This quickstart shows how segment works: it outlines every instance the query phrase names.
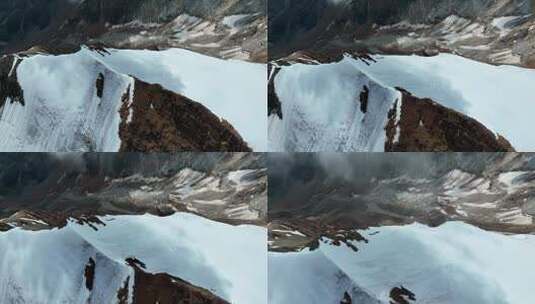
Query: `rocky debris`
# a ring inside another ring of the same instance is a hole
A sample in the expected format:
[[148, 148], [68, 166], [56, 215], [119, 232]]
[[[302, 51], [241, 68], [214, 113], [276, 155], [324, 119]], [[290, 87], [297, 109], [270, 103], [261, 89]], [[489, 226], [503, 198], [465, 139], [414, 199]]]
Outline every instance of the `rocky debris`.
[[385, 144], [385, 151], [399, 152], [404, 151], [430, 151], [439, 152], [443, 151], [470, 152], [510, 152], [515, 150], [510, 143], [500, 135], [496, 135], [476, 120], [461, 113], [445, 107], [429, 99], [415, 97], [409, 92], [401, 88], [397, 88], [402, 94], [400, 121], [396, 125], [396, 107], [392, 108], [386, 128], [387, 140]]
[[390, 300], [391, 298], [390, 304], [410, 304], [410, 302], [412, 302], [416, 301], [416, 299], [415, 294], [406, 288], [401, 285], [400, 287], [395, 287], [391, 289], [390, 294]]
[[121, 140], [121, 151], [142, 151], [146, 152], [153, 151], [164, 152], [187, 151], [251, 151], [247, 144], [233, 127], [226, 121], [216, 116], [201, 104], [185, 97], [167, 90], [157, 84], [149, 84], [136, 79], [132, 105], [127, 102], [131, 97], [125, 94], [121, 110], [121, 121], [119, 133]]

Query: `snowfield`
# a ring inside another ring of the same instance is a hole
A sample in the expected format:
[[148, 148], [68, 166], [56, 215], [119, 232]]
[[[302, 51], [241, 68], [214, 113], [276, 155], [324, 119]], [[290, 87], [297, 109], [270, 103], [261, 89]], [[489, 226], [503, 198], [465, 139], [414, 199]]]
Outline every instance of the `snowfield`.
[[432, 57], [383, 55], [374, 57], [378, 62], [367, 65], [361, 61], [351, 60], [354, 66], [382, 84], [391, 87], [402, 87], [418, 97], [429, 98], [446, 106], [476, 119], [490, 129], [504, 136], [519, 151], [532, 151], [535, 147], [535, 139], [532, 135], [531, 128], [533, 118], [535, 114], [535, 90], [533, 89], [535, 81], [535, 70], [511, 66], [495, 66], [475, 61], [451, 54], [440, 54]]
[[[282, 304], [289, 303], [340, 303], [344, 293], [355, 286], [383, 303], [389, 303], [389, 293], [392, 288], [403, 286], [414, 293], [418, 303], [495, 303], [520, 304], [529, 302], [532, 297], [532, 283], [535, 279], [535, 235], [507, 235], [485, 231], [465, 223], [457, 222], [448, 222], [437, 228], [432, 228], [419, 224], [403, 226], [388, 226], [360, 231], [362, 235], [368, 239], [369, 243], [353, 242], [360, 249], [356, 252], [344, 245], [338, 247], [322, 243], [319, 249], [311, 252], [307, 250], [296, 253], [269, 253], [269, 291], [270, 303]], [[346, 276], [353, 281], [353, 285], [346, 283]], [[324, 286], [337, 286], [326, 291]]]
[[[352, 63], [353, 59], [346, 58], [340, 62], [320, 65], [295, 64], [282, 68], [275, 78], [275, 87], [276, 93], [281, 102], [283, 119], [273, 114], [269, 117], [269, 133], [268, 138], [270, 151], [289, 151], [304, 152], [327, 151], [384, 151], [385, 137], [385, 128], [388, 112], [401, 97], [401, 93], [394, 89], [382, 86], [354, 67]], [[365, 87], [369, 89], [369, 98], [366, 112], [362, 112], [359, 97]]]
[[[134, 77], [146, 82], [160, 84], [165, 88], [201, 103], [218, 116], [230, 122], [250, 146], [256, 151], [265, 151], [267, 147], [267, 106], [266, 69], [265, 65], [233, 60], [222, 60], [180, 49], [171, 49], [164, 51], [132, 50], [108, 50], [110, 54], [82, 48], [78, 53], [58, 56], [36, 55], [23, 59], [17, 69], [17, 76], [24, 95], [25, 106], [7, 101], [0, 111], [0, 128], [4, 134], [0, 140], [0, 151], [91, 151], [114, 152], [119, 150], [121, 144], [118, 132], [120, 121], [119, 110], [122, 104], [121, 97], [129, 91], [136, 93], [132, 85]], [[104, 76], [105, 82], [102, 99], [97, 96], [96, 82], [101, 72]]]
[[[0, 234], [0, 299], [1, 303], [65, 303], [113, 303], [117, 296], [117, 291], [129, 275], [133, 279], [133, 270], [125, 264], [125, 258], [134, 257], [146, 264], [146, 271], [153, 273], [164, 272], [209, 290], [231, 303], [266, 303], [267, 285], [267, 259], [266, 244], [267, 233], [265, 228], [250, 225], [234, 226], [213, 221], [187, 213], [178, 213], [167, 217], [158, 217], [150, 215], [134, 216], [111, 216], [99, 217], [107, 226], [95, 224], [97, 231], [88, 226], [70, 222], [65, 228], [36, 232], [15, 229]], [[91, 299], [85, 286], [84, 269], [90, 257], [96, 261], [95, 284]]]

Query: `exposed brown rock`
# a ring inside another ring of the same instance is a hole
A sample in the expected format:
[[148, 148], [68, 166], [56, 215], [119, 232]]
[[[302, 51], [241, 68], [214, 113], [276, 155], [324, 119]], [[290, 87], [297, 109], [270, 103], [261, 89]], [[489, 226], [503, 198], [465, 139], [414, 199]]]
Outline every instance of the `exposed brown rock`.
[[[188, 282], [164, 273], [159, 273], [153, 274], [145, 272], [137, 263], [127, 262], [135, 271], [134, 289], [133, 292], [133, 303], [137, 303], [141, 304], [146, 303], [175, 304], [224, 304], [229, 303], [218, 297], [207, 290], [193, 285]], [[125, 283], [126, 288], [129, 285]]]
[[495, 134], [478, 121], [454, 110], [445, 107], [429, 99], [416, 97], [402, 88], [397, 88], [402, 94], [401, 117], [399, 123], [399, 140], [394, 143], [397, 127], [395, 120], [397, 107], [395, 105], [390, 112], [386, 128], [387, 141], [385, 145], [385, 151], [424, 151], [435, 152], [446, 151], [469, 152], [499, 152], [514, 151], [512, 145], [504, 138], [500, 136], [496, 137]]
[[[10, 98], [12, 103], [14, 102], [18, 102], [24, 105], [24, 100], [23, 93], [22, 89], [18, 83], [16, 70], [21, 61], [21, 60], [12, 55], [0, 58], [0, 107], [3, 106], [7, 98]], [[17, 61], [14, 66], [14, 60], [18, 60]]]
[[[186, 151], [251, 151], [247, 144], [233, 127], [226, 121], [219, 118], [201, 104], [175, 93], [169, 91], [157, 84], [149, 84], [136, 79], [133, 102], [130, 106], [128, 92], [123, 98], [123, 104], [120, 111], [122, 121], [121, 121], [119, 134], [122, 141], [121, 151], [165, 152]], [[129, 115], [133, 120], [128, 122]]]

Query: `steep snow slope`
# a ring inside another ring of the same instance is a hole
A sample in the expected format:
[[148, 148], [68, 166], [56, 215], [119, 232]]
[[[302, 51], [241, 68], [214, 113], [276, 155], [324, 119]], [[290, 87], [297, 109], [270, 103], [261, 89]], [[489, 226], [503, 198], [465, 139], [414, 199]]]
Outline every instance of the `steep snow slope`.
[[432, 57], [410, 56], [394, 56], [386, 55], [376, 56], [377, 62], [368, 65], [358, 61], [352, 61], [358, 68], [387, 86], [398, 86], [406, 89], [416, 96], [430, 98], [476, 119], [492, 130], [505, 136], [519, 151], [532, 151], [535, 147], [535, 140], [529, 130], [534, 113], [535, 93], [532, 89], [535, 78], [535, 70], [509, 66], [493, 66], [450, 54], [440, 54]]
[[[16, 75], [24, 96], [24, 105], [8, 99], [0, 113], [0, 128], [5, 134], [0, 141], [0, 151], [99, 151], [114, 152], [120, 149], [119, 126], [121, 119], [119, 111], [124, 102], [130, 113], [126, 122], [129, 123], [132, 117], [132, 100], [135, 93], [134, 77], [148, 82], [161, 84], [165, 88], [201, 103], [221, 118], [229, 121], [253, 148], [260, 151], [266, 150], [266, 105], [265, 69], [262, 65], [236, 61], [225, 61], [183, 50], [173, 49], [161, 52], [116, 50], [98, 51], [83, 48], [77, 53], [59, 56], [35, 55], [18, 60], [14, 64]], [[99, 93], [99, 78], [105, 81], [103, 92]]]
[[[127, 258], [136, 259], [145, 264], [144, 269], [150, 273], [166, 273], [207, 289], [232, 303], [265, 303], [267, 269], [266, 248], [266, 232], [264, 228], [253, 226], [233, 226], [208, 220], [198, 216], [184, 213], [178, 213], [168, 217], [158, 217], [149, 215], [135, 216], [107, 216], [99, 218], [103, 224], [95, 223], [90, 226], [71, 221], [65, 228], [35, 232], [14, 229], [0, 234], [0, 274], [0, 302], [47, 303], [112, 303], [116, 299], [119, 288], [123, 286], [127, 276], [132, 276], [132, 270], [124, 263]], [[96, 264], [94, 289], [90, 292], [85, 288], [84, 269], [91, 257]], [[132, 288], [131, 284], [127, 291], [131, 299]]]
[[[25, 105], [7, 100], [0, 113], [0, 129], [3, 135], [0, 141], [0, 151], [85, 151], [89, 150], [106, 151], [118, 151], [120, 146], [119, 131], [120, 118], [119, 111], [122, 104], [122, 96], [133, 89], [133, 78], [126, 75], [119, 74], [87, 55], [87, 50], [70, 55], [52, 56], [38, 55], [22, 59], [15, 72], [24, 95]], [[105, 86], [100, 98], [94, 85], [100, 73], [109, 85]]]
[[[371, 59], [362, 59], [347, 55], [337, 62], [323, 63], [312, 61], [306, 63], [286, 62], [273, 77], [276, 97], [280, 103], [282, 118], [272, 114], [269, 118], [269, 146], [271, 151], [384, 151], [387, 138], [390, 109], [396, 115], [392, 118], [397, 129], [393, 138], [394, 143], [399, 142], [400, 130], [409, 132], [409, 121], [416, 119], [412, 130], [407, 136], [416, 136], [422, 143], [428, 140], [418, 127], [424, 130], [439, 129], [442, 134], [428, 135], [434, 140], [440, 140], [448, 131], [444, 125], [450, 124], [449, 128], [455, 127], [460, 118], [468, 129], [457, 133], [470, 132], [484, 134], [487, 141], [502, 141], [501, 136], [510, 141], [513, 147], [522, 151], [531, 151], [535, 146], [535, 141], [530, 133], [530, 124], [533, 112], [535, 93], [530, 89], [535, 80], [535, 71], [513, 66], [493, 66], [450, 54], [440, 54], [434, 57], [379, 55]], [[424, 125], [422, 110], [436, 115], [435, 125]], [[448, 133], [449, 139], [461, 146], [464, 139]], [[467, 151], [481, 151], [473, 146], [466, 145]], [[403, 97], [398, 88], [408, 91]], [[445, 107], [440, 109], [432, 102], [436, 102]], [[401, 111], [412, 114], [404, 118]], [[413, 102], [413, 95], [420, 99]], [[304, 58], [298, 58], [297, 62], [303, 62]], [[413, 109], [402, 107], [412, 105]]]
[[265, 65], [245, 62], [236, 60], [223, 60], [180, 49], [170, 49], [163, 51], [131, 50], [110, 50], [110, 54], [102, 56], [96, 55], [97, 59], [119, 72], [133, 76], [147, 82], [160, 84], [167, 89], [176, 92], [201, 103], [217, 115], [229, 121], [252, 147], [256, 151], [266, 151], [267, 147], [266, 138], [267, 120], [266, 116], [267, 92], [265, 76], [267, 72]]
[[400, 106], [401, 93], [392, 88], [382, 86], [355, 67], [352, 63], [353, 59], [346, 58], [339, 62], [319, 65], [298, 63], [282, 67], [279, 73], [275, 75], [275, 91], [281, 102], [283, 120], [273, 114], [269, 119], [269, 145], [271, 151], [300, 151], [304, 152], [319, 151], [384, 151], [384, 145], [386, 140], [385, 129], [389, 110], [396, 106]]
[[[292, 274], [304, 271], [312, 273], [304, 278], [284, 272], [270, 272], [270, 282], [275, 282], [279, 293], [291, 295], [297, 293], [307, 294], [309, 290], [313, 290], [318, 275], [327, 280], [329, 284], [335, 284], [336, 279], [330, 279], [321, 269], [334, 264], [359, 286], [384, 303], [389, 303], [391, 288], [403, 286], [414, 293], [418, 303], [502, 303], [521, 304], [531, 299], [532, 289], [531, 283], [535, 278], [535, 265], [532, 256], [535, 251], [535, 237], [526, 235], [506, 235], [485, 231], [460, 222], [450, 222], [436, 228], [415, 224], [404, 226], [388, 226], [359, 231], [370, 243], [352, 242], [358, 248], [358, 252], [344, 245], [336, 246], [324, 239], [316, 253], [307, 251], [296, 253], [269, 253], [269, 264], [277, 266], [282, 260], [299, 259], [294, 268]], [[316, 301], [314, 297], [298, 302], [283, 301], [279, 303], [340, 303], [340, 299], [329, 302]], [[310, 255], [323, 255], [327, 261], [320, 261], [322, 266], [311, 262]], [[270, 297], [274, 297], [270, 289]]]

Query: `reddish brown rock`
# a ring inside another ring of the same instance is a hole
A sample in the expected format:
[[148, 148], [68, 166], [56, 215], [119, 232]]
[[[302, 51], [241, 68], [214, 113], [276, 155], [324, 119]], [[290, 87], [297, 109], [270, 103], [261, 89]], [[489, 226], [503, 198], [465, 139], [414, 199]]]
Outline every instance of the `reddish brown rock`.
[[396, 125], [396, 112], [397, 107], [393, 107], [389, 114], [386, 130], [387, 140], [385, 144], [385, 150], [390, 152], [419, 151], [439, 152], [444, 151], [469, 152], [498, 152], [515, 151], [512, 146], [503, 136], [497, 136], [478, 121], [461, 113], [443, 106], [429, 99], [416, 97], [404, 89], [398, 88], [402, 95], [401, 114], [399, 124], [399, 140], [395, 141], [398, 125]]
[[167, 90], [157, 84], [150, 84], [136, 80], [132, 106], [128, 103], [129, 97], [127, 92], [123, 98], [123, 104], [121, 108], [121, 121], [119, 134], [122, 142], [120, 151], [166, 152], [185, 151], [251, 151], [247, 144], [233, 127], [226, 121], [218, 117], [201, 104], [185, 97]]

